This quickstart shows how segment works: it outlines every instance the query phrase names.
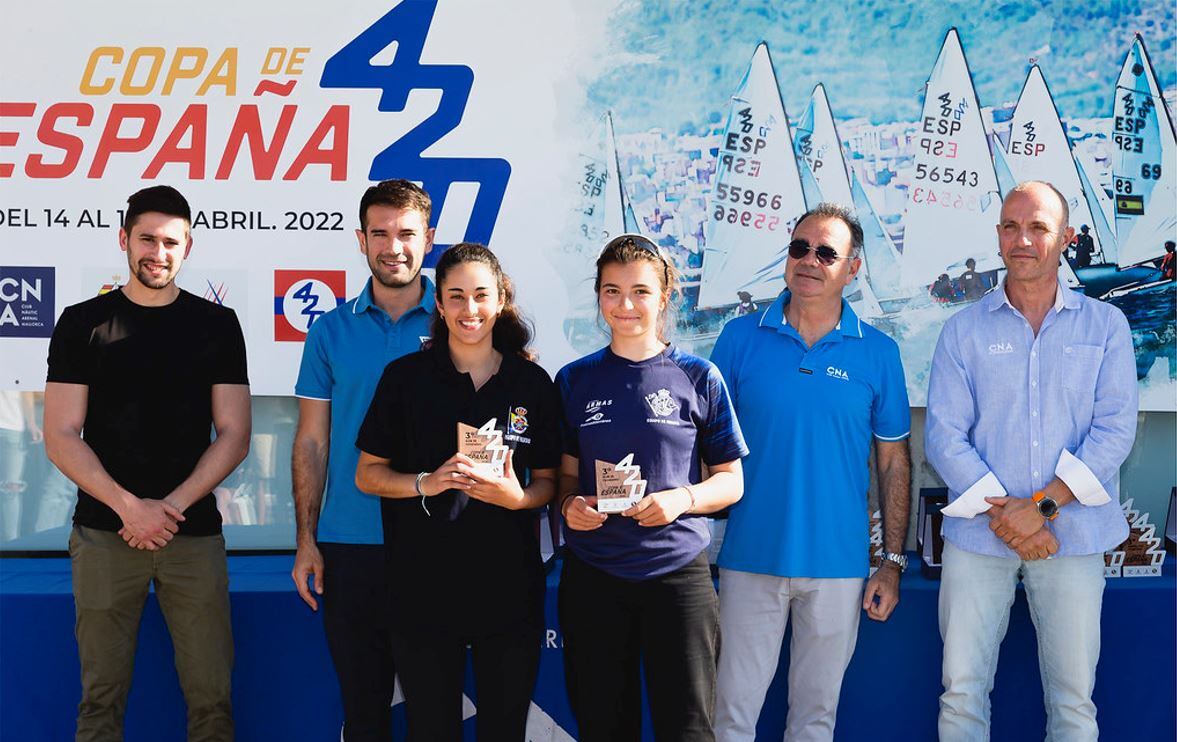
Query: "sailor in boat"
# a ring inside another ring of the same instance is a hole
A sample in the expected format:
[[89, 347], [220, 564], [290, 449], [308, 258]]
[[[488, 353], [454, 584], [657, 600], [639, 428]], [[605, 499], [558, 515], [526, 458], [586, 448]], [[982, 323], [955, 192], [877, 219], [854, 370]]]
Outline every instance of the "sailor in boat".
[[1161, 280], [1165, 281], [1177, 279], [1177, 260], [1175, 260], [1175, 248], [1177, 245], [1174, 241], [1170, 240], [1164, 243], [1165, 253], [1160, 261]]
[[1094, 239], [1089, 233], [1089, 226], [1085, 224], [1080, 227], [1080, 232], [1075, 238], [1075, 242], [1073, 243], [1075, 256], [1074, 268], [1082, 268], [1091, 265], [1093, 255], [1095, 251]]
[[976, 261], [973, 257], [966, 260], [966, 270], [958, 277], [957, 282], [963, 294], [964, 300], [971, 301], [979, 299], [983, 296], [987, 289], [986, 281], [982, 275], [975, 270]]

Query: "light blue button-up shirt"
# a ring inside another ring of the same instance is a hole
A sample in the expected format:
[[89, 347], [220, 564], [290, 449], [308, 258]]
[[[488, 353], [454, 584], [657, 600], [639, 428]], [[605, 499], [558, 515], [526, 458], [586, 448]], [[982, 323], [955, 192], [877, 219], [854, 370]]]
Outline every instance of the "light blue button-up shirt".
[[990, 531], [985, 496], [1030, 497], [1057, 476], [1071, 489], [1077, 500], [1061, 508], [1059, 516], [1048, 524], [1058, 539], [1060, 556], [1102, 553], [1125, 540], [1129, 530], [1119, 502], [1119, 468], [1131, 450], [1135, 437], [1138, 397], [1133, 347], [1128, 323], [1120, 309], [1068, 289], [1060, 283], [1054, 308], [1048, 312], [1036, 337], [1024, 316], [1010, 304], [1002, 286], [948, 320], [938, 341], [931, 368], [925, 434], [926, 456], [949, 487], [949, 503], [944, 512], [943, 536], [955, 546], [974, 553], [1016, 558], [1016, 554]]
[[418, 350], [429, 337], [435, 302], [435, 287], [428, 278], [421, 276], [422, 298], [418, 305], [408, 310], [395, 322], [373, 302], [371, 278], [357, 297], [318, 318], [311, 326], [306, 339], [295, 391], [296, 397], [327, 401], [331, 403], [330, 446], [324, 502], [318, 525], [317, 539], [321, 542], [356, 544], [382, 544], [383, 540], [380, 498], [363, 493], [355, 486], [355, 472], [360, 455], [355, 440], [385, 366], [393, 360]]

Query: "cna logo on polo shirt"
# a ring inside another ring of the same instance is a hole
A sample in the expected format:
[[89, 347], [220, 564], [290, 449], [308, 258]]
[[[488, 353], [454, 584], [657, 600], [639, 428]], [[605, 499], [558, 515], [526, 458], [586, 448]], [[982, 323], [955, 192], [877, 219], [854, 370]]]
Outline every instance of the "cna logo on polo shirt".
[[833, 378], [845, 381], [849, 381], [849, 377], [846, 371], [833, 366], [828, 366], [826, 370], [827, 376]]
[[275, 314], [274, 341], [303, 341], [313, 322], [327, 312], [344, 303], [346, 295], [346, 272], [339, 270], [274, 270]]
[[55, 269], [50, 267], [0, 266], [0, 337], [52, 337], [55, 320]]
[[999, 342], [988, 345], [988, 353], [992, 355], [1003, 354], [1009, 354], [1014, 352], [1014, 348], [1011, 343], [1005, 342]]

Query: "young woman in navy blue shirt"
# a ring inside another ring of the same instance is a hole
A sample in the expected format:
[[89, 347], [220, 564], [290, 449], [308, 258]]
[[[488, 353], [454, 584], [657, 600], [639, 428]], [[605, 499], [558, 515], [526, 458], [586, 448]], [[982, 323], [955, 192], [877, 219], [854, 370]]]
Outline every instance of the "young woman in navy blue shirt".
[[[485, 246], [463, 243], [446, 250], [436, 266], [437, 307], [430, 348], [397, 359], [386, 367], [358, 436], [357, 485], [362, 491], [381, 496], [392, 610], [391, 648], [406, 701], [409, 740], [416, 742], [460, 742], [462, 735], [462, 693], [468, 645], [471, 649], [477, 709], [476, 730], [480, 742], [522, 742], [537, 674], [543, 631], [544, 578], [538, 543], [535, 511], [553, 498], [560, 455], [559, 400], [548, 373], [529, 359], [530, 331], [515, 309], [511, 284], [494, 255]], [[492, 419], [506, 449], [503, 477], [475, 467], [472, 460], [458, 451], [458, 423], [478, 429]]]
[[[560, 585], [559, 603], [568, 691], [582, 742], [640, 740], [642, 667], [657, 740], [711, 740], [719, 632], [717, 599], [707, 559], [709, 532], [706, 516], [739, 500], [743, 486], [740, 458], [747, 453], [723, 380], [712, 363], [679, 350], [664, 339], [668, 303], [677, 283], [676, 270], [654, 244], [639, 235], [622, 235], [608, 242], [598, 259], [595, 285], [601, 316], [610, 329], [610, 345], [563, 368], [557, 376], [563, 414], [565, 452], [560, 469], [561, 506], [568, 548]], [[616, 464], [631, 453], [646, 483], [644, 498], [623, 512], [606, 515], [596, 510], [596, 461]]]

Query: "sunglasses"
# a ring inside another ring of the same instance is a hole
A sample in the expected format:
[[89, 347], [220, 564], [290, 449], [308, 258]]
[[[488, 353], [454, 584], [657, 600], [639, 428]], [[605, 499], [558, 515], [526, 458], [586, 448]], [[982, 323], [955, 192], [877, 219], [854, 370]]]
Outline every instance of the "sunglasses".
[[811, 250], [815, 254], [817, 261], [822, 265], [828, 267], [833, 265], [839, 260], [849, 260], [852, 256], [843, 256], [838, 254], [835, 249], [827, 245], [811, 246], [805, 240], [792, 240], [788, 245], [788, 254], [791, 259], [802, 260]]

